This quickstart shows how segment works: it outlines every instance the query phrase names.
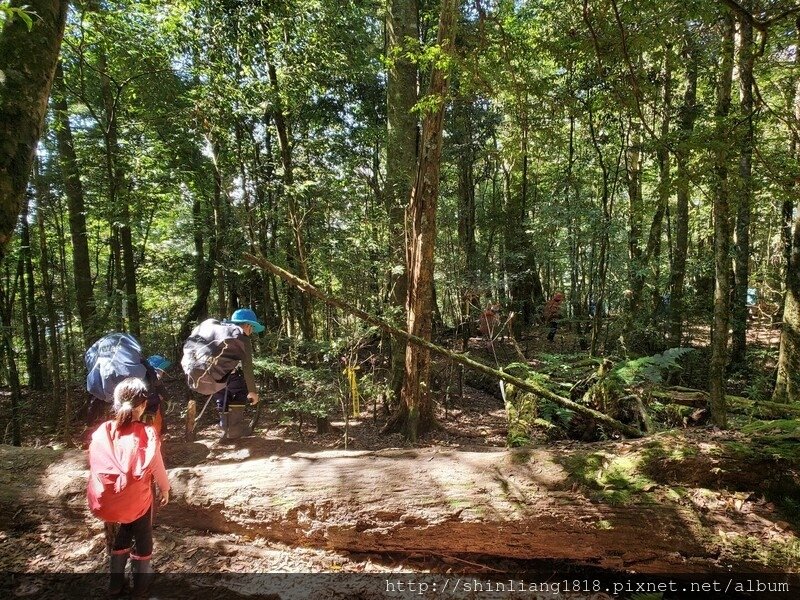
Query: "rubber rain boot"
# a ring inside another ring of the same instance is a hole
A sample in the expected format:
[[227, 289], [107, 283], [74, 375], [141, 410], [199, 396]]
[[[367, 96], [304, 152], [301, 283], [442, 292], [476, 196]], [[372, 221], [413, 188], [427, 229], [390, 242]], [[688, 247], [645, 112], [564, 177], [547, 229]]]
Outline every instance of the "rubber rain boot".
[[133, 583], [132, 598], [147, 598], [150, 587], [154, 578], [154, 574], [150, 557], [144, 558], [131, 556], [133, 579]]
[[125, 577], [125, 569], [129, 556], [129, 550], [113, 552], [110, 557], [110, 577], [108, 593], [110, 597], [115, 597], [121, 595], [127, 588]]
[[228, 426], [227, 439], [237, 439], [251, 434], [249, 424], [245, 419], [245, 405], [230, 405], [228, 413]]

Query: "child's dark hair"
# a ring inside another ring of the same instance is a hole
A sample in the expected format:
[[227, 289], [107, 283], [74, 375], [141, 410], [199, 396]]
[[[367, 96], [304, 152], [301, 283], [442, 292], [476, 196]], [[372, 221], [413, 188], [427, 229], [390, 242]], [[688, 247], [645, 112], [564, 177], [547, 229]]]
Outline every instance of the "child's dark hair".
[[148, 398], [148, 389], [146, 384], [142, 379], [131, 377], [124, 380], [117, 385], [114, 391], [114, 407], [116, 415], [116, 427], [117, 431], [129, 425], [133, 422], [133, 409], [146, 402]]

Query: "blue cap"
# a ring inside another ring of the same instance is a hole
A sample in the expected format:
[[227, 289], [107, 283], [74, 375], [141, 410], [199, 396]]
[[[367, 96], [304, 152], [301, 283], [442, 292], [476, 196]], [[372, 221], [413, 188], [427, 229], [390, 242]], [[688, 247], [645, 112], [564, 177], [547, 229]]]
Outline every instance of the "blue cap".
[[172, 363], [166, 358], [160, 355], [154, 355], [147, 358], [147, 362], [154, 368], [164, 371], [170, 367]]
[[239, 324], [248, 324], [252, 325], [253, 329], [256, 333], [264, 332], [265, 328], [258, 320], [254, 311], [248, 308], [243, 308], [235, 311], [229, 320], [234, 323]]

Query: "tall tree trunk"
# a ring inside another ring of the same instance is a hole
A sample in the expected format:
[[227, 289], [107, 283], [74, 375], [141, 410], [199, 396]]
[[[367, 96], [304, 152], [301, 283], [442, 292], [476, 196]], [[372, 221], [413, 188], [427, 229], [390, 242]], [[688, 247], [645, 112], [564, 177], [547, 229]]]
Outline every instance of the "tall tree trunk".
[[454, 141], [458, 155], [458, 234], [459, 246], [464, 256], [465, 275], [468, 287], [475, 286], [475, 281], [477, 264], [476, 245], [476, 216], [474, 171], [475, 154], [473, 148], [474, 141], [472, 137], [473, 133], [471, 109], [471, 99], [465, 98], [460, 98], [457, 102], [458, 113], [457, 118], [459, 122], [455, 126], [458, 130], [458, 140]]
[[135, 254], [133, 246], [131, 226], [130, 207], [127, 193], [122, 193], [124, 199], [121, 203], [121, 221], [119, 228], [124, 274], [124, 284], [126, 309], [130, 332], [139, 339], [141, 335], [141, 328], [136, 276]]
[[[389, 278], [391, 305], [393, 309], [395, 324], [406, 321], [406, 302], [408, 287], [408, 266], [406, 262], [406, 235], [405, 212], [411, 196], [417, 159], [417, 115], [411, 111], [417, 102], [417, 68], [415, 63], [407, 57], [409, 42], [419, 40], [417, 0], [388, 0], [386, 26], [387, 42], [386, 55], [391, 58], [387, 81], [387, 127], [385, 199], [389, 220], [391, 267]], [[399, 406], [405, 368], [406, 341], [391, 337], [391, 363], [390, 386], [393, 406]]]
[[121, 257], [121, 271], [116, 272], [124, 288], [122, 311], [123, 320], [127, 318], [128, 330], [137, 338], [141, 336], [141, 331], [136, 276], [135, 256], [132, 239], [129, 196], [124, 187], [125, 176], [119, 144], [117, 117], [120, 89], [112, 89], [112, 82], [107, 72], [107, 59], [105, 53], [101, 52], [98, 65], [100, 72], [101, 90], [103, 99], [105, 120], [104, 125], [104, 136], [106, 155], [106, 166], [109, 188], [109, 202], [113, 211], [117, 211], [113, 227], [116, 231]]
[[[785, 257], [785, 292], [783, 302], [782, 323], [776, 382], [772, 400], [779, 402], [800, 403], [800, 325], [800, 203], [795, 210], [792, 200], [793, 193], [789, 200], [785, 201], [782, 212], [784, 223], [782, 234]], [[800, 119], [800, 77], [793, 84], [791, 104], [796, 124]], [[796, 163], [800, 158], [800, 137], [795, 126], [790, 129], [790, 153], [792, 158]], [[796, 39], [800, 39], [800, 18], [796, 22], [797, 35]], [[796, 64], [800, 64], [800, 55], [795, 55]], [[792, 221], [793, 210], [797, 212]]]
[[21, 270], [17, 269], [12, 279], [10, 266], [8, 261], [4, 264], [0, 263], [0, 266], [5, 266], [4, 273], [5, 282], [0, 282], [0, 351], [4, 360], [0, 365], [3, 377], [8, 383], [11, 393], [10, 397], [12, 444], [16, 446], [21, 446], [21, 415], [22, 393], [13, 340], [14, 334], [14, 304], [21, 277]]
[[200, 195], [195, 195], [192, 206], [193, 240], [195, 252], [194, 254], [195, 282], [195, 293], [196, 303], [199, 298], [201, 303], [196, 307], [192, 321], [197, 320], [201, 320], [207, 316], [208, 312], [207, 300], [209, 291], [205, 290], [206, 285], [206, 264], [204, 244], [205, 220], [202, 203]]
[[2, 343], [11, 394], [11, 422], [12, 442], [13, 446], [21, 446], [21, 414], [22, 394], [19, 375], [12, 338], [13, 326], [11, 318], [12, 306], [8, 305], [12, 302], [11, 298], [3, 299], [7, 305], [3, 307], [2, 316]]
[[28, 203], [24, 203], [21, 222], [21, 252], [20, 257], [21, 265], [24, 269], [24, 277], [21, 281], [25, 283], [22, 290], [23, 298], [23, 305], [26, 309], [27, 314], [22, 320], [27, 329], [26, 338], [26, 358], [28, 358], [27, 370], [29, 379], [29, 386], [34, 390], [43, 390], [43, 365], [41, 349], [39, 343], [39, 319], [36, 308], [35, 295], [35, 283], [32, 259], [32, 248], [30, 230], [28, 222]]
[[124, 299], [120, 297], [123, 293], [120, 288], [123, 284], [123, 280], [122, 253], [120, 240], [119, 229], [111, 222], [109, 260], [108, 292], [109, 304], [109, 310], [112, 310], [118, 301], [120, 303], [119, 310], [114, 311], [114, 323], [117, 330], [121, 331], [125, 331], [125, 324], [123, 311]]
[[512, 187], [513, 180], [510, 171], [507, 175], [507, 215], [505, 239], [506, 251], [506, 272], [509, 283], [508, 287], [512, 302], [512, 308], [519, 316], [514, 323], [518, 333], [532, 324], [534, 313], [534, 301], [541, 304], [544, 300], [544, 294], [539, 276], [537, 263], [530, 237], [527, 233], [528, 226], [529, 174], [528, 129], [527, 116], [522, 115], [521, 120], [522, 138], [521, 142], [522, 162], [521, 183], [518, 195]]
[[36, 148], [42, 129], [64, 29], [68, 4], [68, 0], [10, 0], [9, 7], [23, 7], [36, 14], [31, 32], [21, 18], [6, 21], [0, 36], [0, 71], [5, 77], [0, 87], [0, 264], [5, 257], [8, 244], [13, 234], [24, 199]]
[[776, 384], [773, 396], [773, 401], [788, 403], [800, 403], [800, 206], [798, 206], [797, 215], [794, 219], [790, 262], [786, 271], [786, 294], [784, 302], [783, 316], [777, 372]]
[[236, 160], [241, 181], [242, 199], [244, 204], [246, 225], [247, 241], [250, 252], [255, 252], [257, 239], [255, 233], [253, 200], [251, 196], [252, 183], [250, 180], [250, 171], [247, 165], [247, 157], [243, 146], [244, 138], [244, 131], [246, 124], [242, 118], [238, 118], [234, 126], [234, 136], [236, 148]]
[[213, 163], [214, 187], [212, 211], [213, 221], [212, 225], [214, 233], [212, 238], [215, 246], [214, 253], [217, 260], [210, 265], [216, 294], [216, 314], [221, 316], [226, 314], [227, 310], [226, 295], [226, 286], [224, 250], [224, 236], [227, 223], [227, 208], [228, 200], [224, 196], [222, 172], [220, 166], [220, 147], [218, 143], [212, 140], [210, 144], [212, 149]]
[[653, 273], [653, 288], [652, 293], [653, 313], [654, 317], [662, 312], [663, 304], [660, 287], [661, 247], [664, 217], [668, 209], [671, 192], [670, 157], [668, 142], [671, 125], [672, 97], [672, 50], [666, 49], [662, 74], [664, 87], [663, 92], [662, 118], [659, 144], [656, 152], [659, 172], [659, 179], [657, 189], [657, 206], [651, 224], [646, 253], [646, 259]]
[[[280, 91], [277, 73], [274, 63], [270, 62], [267, 69], [275, 106], [272, 115], [278, 137], [284, 181], [284, 192], [286, 197], [290, 229], [293, 240], [292, 248], [289, 254], [289, 264], [297, 268], [305, 280], [311, 281], [309, 274], [306, 243], [303, 234], [304, 218], [301, 214], [298, 199], [298, 193], [294, 185], [294, 170], [291, 139], [288, 120], [280, 99]], [[299, 305], [300, 310], [298, 316], [303, 337], [307, 340], [314, 340], [314, 326], [311, 299], [291, 289], [290, 294]]]
[[592, 332], [590, 344], [590, 355], [594, 356], [598, 353], [599, 341], [602, 325], [602, 318], [605, 311], [608, 264], [611, 218], [611, 205], [610, 172], [604, 156], [603, 150], [598, 138], [594, 122], [594, 116], [592, 108], [588, 103], [589, 126], [592, 144], [598, 159], [602, 174], [602, 212], [603, 216], [601, 228], [598, 264], [598, 278], [594, 314], [592, 318]]
[[188, 337], [196, 323], [206, 317], [208, 313], [208, 303], [214, 283], [215, 266], [218, 260], [218, 234], [215, 214], [223, 193], [222, 186], [222, 178], [216, 162], [216, 154], [213, 154], [211, 163], [214, 185], [210, 209], [205, 211], [199, 198], [193, 203], [193, 220], [195, 248], [203, 252], [203, 232], [208, 231], [208, 250], [206, 260], [195, 260], [195, 278], [196, 296], [194, 302], [183, 319], [177, 338], [179, 346], [175, 350], [176, 356], [181, 354], [183, 341]]
[[58, 155], [68, 204], [70, 233], [72, 245], [72, 261], [77, 305], [82, 331], [84, 344], [87, 348], [98, 338], [100, 329], [96, 321], [97, 315], [92, 282], [86, 222], [86, 212], [84, 196], [69, 117], [67, 98], [62, 65], [59, 60], [56, 72], [54, 102], [55, 115], [57, 124], [55, 128], [58, 150]]
[[629, 264], [628, 271], [629, 287], [626, 294], [628, 303], [625, 319], [625, 329], [629, 330], [634, 326], [641, 303], [645, 280], [645, 268], [642, 244], [642, 229], [643, 207], [641, 174], [642, 158], [642, 153], [640, 125], [631, 119], [628, 134], [629, 139], [625, 157], [626, 168], [625, 172], [629, 203], [628, 228], [628, 252]]
[[[790, 269], [793, 247], [793, 222], [794, 202], [798, 183], [795, 179], [792, 186], [793, 193], [788, 194], [783, 202], [781, 214], [782, 218], [781, 237], [783, 252], [783, 269]], [[791, 82], [789, 110], [794, 115], [794, 123], [790, 128], [789, 152], [791, 160], [797, 163], [800, 159], [800, 133], [795, 125], [800, 121], [800, 76]], [[796, 30], [796, 45], [800, 44], [800, 18], [795, 22]], [[800, 70], [800, 53], [795, 53], [795, 68]], [[784, 289], [783, 303], [788, 290]], [[783, 281], [785, 285], [787, 279], [784, 275]]]
[[[74, 308], [67, 280], [68, 262], [66, 256], [66, 242], [65, 225], [63, 220], [65, 212], [59, 198], [56, 205], [55, 218], [58, 239], [57, 246], [59, 258], [58, 269], [61, 296], [64, 300], [64, 312], [68, 315], [74, 314]], [[71, 318], [66, 318], [61, 325], [63, 342], [61, 347], [65, 365], [65, 379], [68, 381], [76, 376], [74, 367], [76, 363], [82, 365], [82, 360], [74, 355], [75, 346]], [[69, 437], [72, 401], [72, 393], [69, 385], [65, 385], [63, 389], [63, 400], [64, 430], [65, 440], [69, 443]], [[59, 412], [55, 409], [51, 417], [53, 424], [57, 421]], [[78, 353], [80, 357], [84, 356], [82, 347]]]
[[[741, 19], [740, 24], [738, 68], [740, 81], [740, 109], [744, 130], [742, 137], [741, 135], [736, 226], [734, 300], [732, 310], [732, 335], [731, 364], [739, 368], [744, 367], [746, 362], [747, 306], [747, 293], [749, 281], [750, 239], [749, 230], [750, 226], [753, 189], [752, 176], [752, 159], [754, 140], [753, 107], [753, 89], [754, 85], [753, 72], [754, 61], [753, 42], [753, 26], [745, 19]], [[743, 2], [744, 7], [749, 8], [750, 2]]]
[[[407, 308], [408, 315], [407, 330], [410, 334], [429, 341], [431, 337], [434, 258], [434, 247], [436, 235], [436, 217], [442, 144], [443, 119], [447, 92], [447, 74], [439, 65], [432, 70], [428, 97], [436, 105], [424, 116], [417, 173], [407, 214], [407, 222], [409, 241], [407, 262], [409, 269]], [[406, 363], [400, 408], [387, 427], [392, 430], [399, 426], [409, 440], [414, 441], [433, 427], [435, 423], [432, 397], [430, 393], [430, 349], [408, 344], [406, 351]], [[442, 0], [437, 44], [446, 56], [452, 51], [458, 4], [457, 0]]]
[[472, 316], [472, 311], [479, 297], [477, 276], [476, 233], [476, 214], [474, 172], [475, 156], [473, 134], [473, 97], [459, 94], [454, 101], [453, 112], [453, 144], [457, 157], [458, 183], [457, 187], [458, 203], [458, 240], [459, 248], [464, 258], [464, 274], [461, 282], [462, 288], [460, 292], [461, 311], [460, 335], [463, 351], [467, 350], [469, 338], [472, 334], [474, 320]]
[[684, 289], [689, 241], [689, 175], [687, 166], [691, 151], [689, 142], [696, 118], [696, 104], [698, 69], [698, 51], [690, 33], [686, 37], [684, 53], [686, 60], [686, 87], [680, 112], [679, 140], [676, 155], [677, 170], [676, 179], [677, 194], [675, 223], [675, 249], [670, 276], [670, 337], [674, 346], [681, 346], [684, 312]]
[[[50, 347], [49, 358], [49, 365], [51, 376], [51, 396], [50, 414], [58, 415], [62, 391], [61, 387], [62, 383], [60, 363], [59, 336], [59, 323], [54, 300], [55, 287], [53, 281], [50, 255], [45, 224], [45, 211], [52, 210], [52, 200], [48, 186], [44, 183], [42, 175], [38, 173], [35, 180], [38, 211], [36, 215], [39, 235], [40, 270], [48, 325], [48, 332], [47, 339]], [[65, 411], [65, 422], [64, 439], [69, 440], [71, 435], [69, 429], [71, 418], [69, 411]]]
[[[26, 279], [24, 265], [24, 253], [21, 246], [17, 259], [16, 266], [16, 277], [20, 290], [20, 317], [25, 358], [25, 364], [29, 380], [30, 382], [30, 370], [32, 366], [32, 349], [30, 336], [29, 317], [29, 307], [28, 303]], [[23, 210], [20, 215], [21, 219], [27, 219], [27, 207], [23, 203]]]
[[730, 261], [729, 192], [728, 167], [730, 151], [727, 145], [729, 134], [728, 116], [730, 112], [732, 80], [734, 61], [734, 45], [735, 23], [733, 17], [726, 11], [723, 23], [715, 116], [716, 124], [716, 138], [719, 142], [714, 151], [714, 170], [715, 176], [713, 206], [715, 274], [714, 313], [711, 343], [712, 354], [709, 372], [710, 411], [713, 424], [723, 428], [727, 426], [725, 389], [730, 301]]
[[[581, 224], [580, 216], [578, 187], [573, 184], [573, 172], [575, 160], [575, 112], [569, 111], [568, 155], [564, 185], [564, 201], [569, 213], [567, 230], [569, 239], [570, 253], [570, 287], [569, 298], [574, 318], [581, 319], [585, 313], [584, 304], [579, 287], [580, 265], [579, 261]], [[578, 334], [582, 335], [586, 332], [580, 329], [582, 325], [578, 324]], [[570, 84], [570, 94], [574, 93]], [[568, 80], [572, 80], [571, 73]], [[570, 208], [573, 204], [574, 199], [574, 208]]]
[[[258, 229], [258, 246], [262, 253], [274, 254], [273, 246], [276, 242], [274, 233], [276, 228], [274, 213], [274, 196], [271, 183], [274, 176], [273, 162], [270, 158], [271, 146], [271, 129], [268, 125], [268, 119], [265, 114], [266, 126], [264, 130], [264, 144], [267, 154], [266, 160], [262, 159], [260, 149], [260, 143], [256, 141], [254, 131], [255, 127], [251, 125], [247, 130], [253, 149], [256, 207], [258, 211], [260, 227]], [[272, 291], [275, 287], [275, 280], [271, 275], [262, 273], [260, 276], [262, 280], [262, 288], [265, 311], [264, 317], [266, 326], [272, 330], [277, 330], [280, 326], [280, 299], [278, 294]]]

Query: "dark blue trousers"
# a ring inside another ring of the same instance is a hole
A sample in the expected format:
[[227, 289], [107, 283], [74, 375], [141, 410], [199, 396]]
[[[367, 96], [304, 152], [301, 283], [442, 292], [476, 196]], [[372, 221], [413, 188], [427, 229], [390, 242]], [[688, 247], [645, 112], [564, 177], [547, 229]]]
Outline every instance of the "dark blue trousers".
[[237, 369], [229, 375], [226, 388], [217, 392], [213, 396], [219, 412], [227, 412], [229, 405], [242, 405], [246, 406], [248, 402], [248, 392], [245, 380], [242, 372]]

